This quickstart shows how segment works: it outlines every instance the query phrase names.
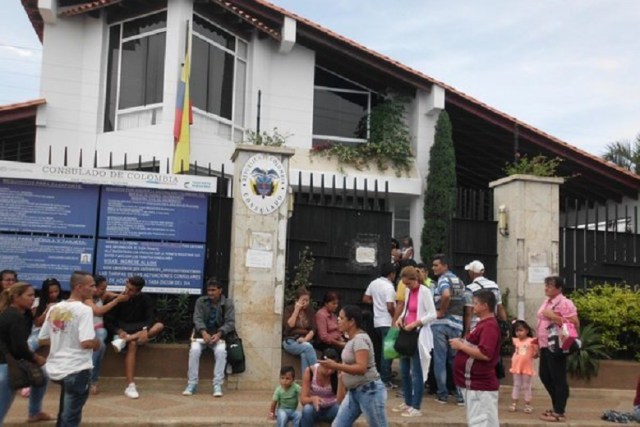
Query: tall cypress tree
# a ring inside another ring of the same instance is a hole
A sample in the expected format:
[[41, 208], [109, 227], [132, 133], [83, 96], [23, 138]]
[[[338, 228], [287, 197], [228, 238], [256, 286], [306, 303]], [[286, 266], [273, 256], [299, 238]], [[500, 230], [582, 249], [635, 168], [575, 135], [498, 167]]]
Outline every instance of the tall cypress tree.
[[434, 142], [430, 150], [429, 171], [426, 180], [426, 187], [424, 205], [424, 224], [421, 237], [421, 258], [428, 263], [436, 253], [448, 253], [449, 247], [449, 234], [451, 230], [451, 221], [456, 208], [456, 189], [457, 185], [455, 152], [452, 137], [452, 129], [450, 120], [446, 111], [442, 111], [437, 121]]

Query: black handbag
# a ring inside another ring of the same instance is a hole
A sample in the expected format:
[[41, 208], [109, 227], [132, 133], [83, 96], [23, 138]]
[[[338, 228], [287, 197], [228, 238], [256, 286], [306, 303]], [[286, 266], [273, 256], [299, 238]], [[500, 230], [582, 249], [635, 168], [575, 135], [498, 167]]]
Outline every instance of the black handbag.
[[[419, 330], [418, 328], [409, 331], [401, 328], [399, 331], [398, 336], [396, 340], [394, 345], [394, 349], [402, 356], [407, 357], [411, 357], [416, 353], [418, 344]], [[405, 313], [404, 319], [406, 320], [408, 309]], [[407, 306], [408, 308], [409, 301], [407, 301]]]
[[4, 342], [0, 342], [0, 350], [4, 355], [8, 370], [8, 378], [11, 389], [16, 390], [28, 387], [38, 387], [43, 386], [46, 382], [46, 378], [42, 368], [35, 363], [24, 359], [15, 359], [12, 354], [8, 351]]
[[414, 355], [417, 350], [419, 331], [416, 329], [409, 331], [400, 328], [398, 336], [394, 345], [394, 349], [402, 356], [409, 357]]
[[10, 387], [14, 390], [21, 389], [27, 387], [39, 387], [44, 385], [46, 381], [44, 373], [40, 367], [33, 362], [23, 359], [15, 359], [10, 353], [5, 353], [5, 358], [8, 368], [8, 374]]
[[227, 355], [227, 362], [231, 367], [233, 373], [241, 373], [245, 371], [245, 357], [243, 348], [242, 339], [238, 336], [236, 331], [232, 331], [225, 336], [225, 340]]

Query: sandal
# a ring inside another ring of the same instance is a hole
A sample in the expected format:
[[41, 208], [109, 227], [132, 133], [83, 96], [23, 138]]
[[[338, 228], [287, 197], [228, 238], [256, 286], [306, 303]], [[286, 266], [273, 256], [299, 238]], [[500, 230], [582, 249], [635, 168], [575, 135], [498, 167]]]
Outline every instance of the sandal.
[[517, 410], [517, 405], [515, 402], [513, 403], [509, 406], [509, 412], [516, 412]]
[[557, 414], [552, 412], [551, 414], [542, 414], [539, 418], [544, 421], [549, 422], [563, 422], [567, 421], [565, 416], [561, 414]]
[[523, 412], [527, 414], [531, 414], [533, 410], [533, 407], [531, 405], [527, 404], [525, 404], [523, 411]]

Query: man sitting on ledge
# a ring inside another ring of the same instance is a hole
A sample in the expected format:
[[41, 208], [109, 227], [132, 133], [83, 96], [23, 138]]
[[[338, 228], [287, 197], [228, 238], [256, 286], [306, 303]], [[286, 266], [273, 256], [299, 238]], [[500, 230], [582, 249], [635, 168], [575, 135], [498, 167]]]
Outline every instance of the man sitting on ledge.
[[198, 298], [195, 305], [193, 317], [194, 325], [194, 337], [189, 351], [188, 384], [182, 394], [189, 397], [195, 393], [199, 377], [199, 362], [202, 351], [205, 347], [209, 347], [213, 350], [215, 360], [213, 382], [213, 397], [222, 397], [222, 386], [224, 378], [227, 357], [226, 346], [224, 339], [226, 335], [235, 330], [235, 312], [233, 302], [222, 294], [222, 284], [215, 279], [208, 279], [206, 286], [207, 295]]
[[134, 400], [139, 397], [134, 381], [137, 347], [158, 335], [164, 328], [163, 324], [156, 321], [153, 301], [148, 295], [141, 293], [146, 281], [140, 276], [132, 276], [126, 280], [124, 293], [129, 296], [129, 300], [121, 303], [114, 307], [106, 316], [106, 325], [108, 329], [114, 336], [113, 346], [118, 353], [126, 348], [125, 363], [125, 373], [127, 384], [124, 395]]

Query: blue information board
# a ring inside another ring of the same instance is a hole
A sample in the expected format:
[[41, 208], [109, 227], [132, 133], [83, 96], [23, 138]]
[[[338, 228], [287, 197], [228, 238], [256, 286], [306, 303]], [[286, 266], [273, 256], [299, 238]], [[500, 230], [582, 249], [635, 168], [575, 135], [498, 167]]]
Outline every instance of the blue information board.
[[140, 275], [146, 280], [145, 292], [164, 293], [179, 293], [200, 294], [203, 284], [203, 271], [205, 252], [205, 244], [114, 240], [99, 239], [96, 260], [96, 273], [107, 277], [110, 283], [110, 289], [118, 291], [123, 289], [125, 280], [132, 275]]
[[94, 243], [93, 239], [81, 238], [72, 238], [42, 237], [18, 235], [12, 235], [2, 234], [0, 241], [0, 265], [9, 267], [19, 272], [19, 280], [27, 282], [39, 289], [44, 279], [49, 278], [55, 278], [59, 280], [64, 290], [69, 290], [69, 279], [73, 271], [80, 270], [91, 272], [93, 263], [93, 253]]
[[206, 239], [207, 206], [208, 198], [207, 194], [175, 191], [135, 188], [113, 187], [104, 187], [102, 191], [99, 234], [100, 237], [116, 237], [205, 243]]
[[2, 178], [0, 182], [0, 198], [4, 207], [0, 212], [0, 230], [9, 231], [92, 236], [95, 232], [98, 196], [98, 187], [84, 184], [41, 181], [21, 180]]

